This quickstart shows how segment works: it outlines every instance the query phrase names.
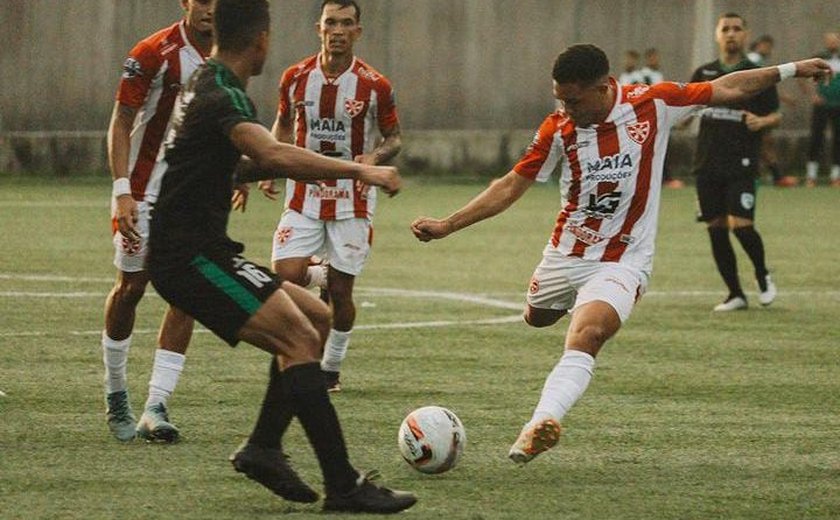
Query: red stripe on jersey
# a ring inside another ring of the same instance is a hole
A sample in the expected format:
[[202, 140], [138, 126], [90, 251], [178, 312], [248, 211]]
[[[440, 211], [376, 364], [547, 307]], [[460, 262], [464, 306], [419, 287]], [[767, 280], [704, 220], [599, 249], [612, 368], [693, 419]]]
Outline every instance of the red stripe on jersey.
[[649, 126], [649, 135], [642, 146], [640, 163], [636, 183], [636, 188], [627, 215], [620, 231], [611, 238], [600, 261], [615, 262], [620, 260], [627, 247], [633, 228], [646, 210], [651, 184], [652, 165], [654, 157], [657, 132], [657, 114], [655, 102], [651, 100], [634, 107], [637, 123], [647, 122]]
[[[364, 108], [352, 119], [351, 142], [351, 153], [353, 160], [357, 156], [364, 153], [364, 147], [366, 116], [370, 106], [371, 86], [368, 81], [362, 81], [361, 76], [356, 86], [355, 102], [364, 101]], [[357, 181], [354, 184], [354, 189], [352, 194], [354, 217], [359, 218], [366, 218], [368, 214], [367, 190], [361, 182]]]
[[[338, 91], [338, 85], [327, 83], [322, 86], [321, 95], [319, 106], [319, 116], [323, 119], [335, 119], [336, 102]], [[334, 220], [336, 216], [337, 201], [334, 199], [321, 199], [319, 218], [322, 220]], [[328, 141], [320, 141], [320, 153], [335, 151], [336, 147], [334, 142]], [[329, 187], [333, 187], [337, 185], [336, 180], [328, 180], [323, 183]]]
[[[306, 138], [308, 126], [304, 101], [307, 84], [309, 77], [309, 70], [299, 76], [297, 79], [292, 96], [293, 109], [295, 113], [295, 146], [306, 148]], [[307, 187], [305, 183], [299, 182], [294, 182], [294, 193], [289, 202], [289, 209], [303, 214], [303, 209]]]
[[180, 62], [180, 52], [175, 52], [173, 57], [167, 60], [168, 68], [164, 73], [162, 80], [163, 84], [161, 95], [155, 108], [154, 115], [147, 124], [141, 142], [137, 160], [130, 176], [132, 195], [134, 199], [140, 201], [144, 199], [145, 191], [155, 165], [180, 88], [181, 69]]
[[[611, 123], [603, 123], [597, 126], [597, 139], [599, 158], [611, 157], [619, 153], [619, 146], [618, 137], [615, 124]], [[618, 185], [618, 182], [599, 182], [596, 188], [596, 194], [590, 193], [590, 206], [596, 207], [601, 196], [613, 192]], [[585, 219], [583, 226], [594, 231], [599, 231], [604, 219], [590, 216]], [[583, 257], [585, 250], [590, 244], [586, 243], [581, 240], [577, 240], [574, 245], [570, 256]]]
[[554, 230], [551, 237], [551, 242], [554, 247], [558, 246], [563, 232], [563, 228], [570, 214], [577, 209], [581, 183], [581, 171], [577, 148], [577, 134], [573, 123], [568, 123], [561, 129], [561, 136], [567, 155], [571, 172], [571, 183], [568, 191], [569, 197], [566, 207], [559, 213]]

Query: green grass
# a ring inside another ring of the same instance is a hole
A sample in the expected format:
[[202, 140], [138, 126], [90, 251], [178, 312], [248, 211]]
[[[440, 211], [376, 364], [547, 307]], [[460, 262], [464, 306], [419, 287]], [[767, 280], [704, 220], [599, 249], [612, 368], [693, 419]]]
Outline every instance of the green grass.
[[[380, 468], [388, 484], [417, 492], [421, 502], [406, 515], [415, 518], [495, 519], [542, 518], [702, 519], [713, 518], [837, 518], [840, 513], [840, 365], [838, 361], [838, 191], [826, 189], [766, 190], [760, 191], [758, 223], [780, 291], [778, 301], [766, 310], [757, 307], [732, 315], [713, 315], [709, 309], [724, 296], [702, 225], [694, 223], [693, 190], [664, 192], [654, 278], [646, 295], [623, 330], [603, 349], [590, 390], [564, 421], [566, 430], [560, 446], [521, 469], [506, 460], [507, 449], [536, 402], [546, 374], [560, 356], [566, 321], [549, 330], [536, 330], [517, 324], [357, 330], [342, 376], [346, 390], [333, 399], [341, 415], [352, 458], [361, 469]], [[241, 518], [316, 517], [319, 507], [287, 504], [231, 470], [226, 458], [252, 426], [264, 387], [268, 357], [245, 344], [233, 351], [208, 333], [197, 333], [171, 407], [185, 440], [177, 446], [119, 444], [109, 436], [104, 423], [100, 340], [103, 301], [112, 277], [107, 181], [0, 180], [0, 389], [9, 395], [0, 399], [0, 518]], [[415, 215], [446, 215], [482, 188], [478, 185], [427, 183], [414, 179], [398, 198], [380, 201], [373, 255], [358, 283], [359, 326], [509, 317], [518, 311], [455, 300], [382, 294], [379, 288], [467, 293], [518, 304], [553, 224], [558, 202], [556, 187], [537, 187], [506, 214], [435, 244], [418, 244], [407, 229]], [[453, 408], [466, 425], [469, 442], [460, 466], [442, 476], [421, 476], [402, 462], [396, 448], [396, 430], [407, 411], [431, 403]], [[163, 301], [153, 296], [142, 301], [129, 363], [130, 387], [135, 411], [143, 405]], [[280, 207], [254, 196], [247, 214], [232, 216], [232, 236], [246, 241], [248, 258], [265, 264]], [[285, 443], [302, 475], [315, 485], [321, 481], [317, 465], [297, 423]], [[746, 256], [738, 254], [745, 287], [752, 287]], [[31, 293], [75, 293], [39, 298]], [[25, 275], [63, 278], [42, 281]]]

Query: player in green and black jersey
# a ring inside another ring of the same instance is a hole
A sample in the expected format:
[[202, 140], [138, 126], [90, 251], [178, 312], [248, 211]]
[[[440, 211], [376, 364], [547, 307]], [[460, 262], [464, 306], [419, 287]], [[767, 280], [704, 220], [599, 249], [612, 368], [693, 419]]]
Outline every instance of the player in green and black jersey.
[[319, 495], [297, 476], [281, 450], [281, 437], [294, 416], [299, 419], [319, 460], [326, 489], [325, 510], [356, 512], [391, 513], [410, 507], [417, 500], [413, 495], [374, 485], [350, 464], [338, 418], [328, 396], [318, 360], [330, 327], [329, 307], [304, 289], [275, 277], [266, 269], [242, 258], [243, 246], [227, 237], [227, 226], [234, 186], [234, 172], [243, 154], [251, 160], [241, 172], [241, 181], [288, 176], [300, 181], [347, 178], [382, 187], [387, 194], [397, 193], [401, 182], [396, 169], [327, 158], [310, 151], [277, 142], [266, 128], [257, 123], [254, 106], [244, 92], [250, 77], [260, 74], [267, 55], [270, 23], [267, 0], [217, 0], [214, 16], [215, 45], [211, 59], [193, 75], [182, 93], [165, 156], [168, 166], [151, 220], [148, 268], [153, 286], [168, 303], [192, 316], [231, 345], [244, 341], [272, 353], [270, 379], [257, 424], [248, 441], [230, 458], [235, 468], [288, 500], [314, 503]]
[[[753, 98], [728, 107], [707, 108], [702, 113], [695, 163], [700, 219], [707, 223], [715, 262], [720, 273], [729, 290], [726, 300], [715, 307], [715, 311], [729, 311], [747, 308], [747, 301], [739, 280], [735, 254], [729, 236], [731, 230], [751, 259], [759, 289], [759, 300], [762, 305], [769, 305], [776, 297], [776, 288], [766, 267], [763, 241], [754, 226], [756, 187], [761, 140], [761, 131], [777, 126], [780, 120], [778, 95], [775, 87], [771, 87]], [[716, 30], [716, 38], [720, 53], [719, 59], [698, 68], [690, 81], [708, 81], [736, 71], [757, 68], [745, 55], [746, 23], [742, 17], [734, 13], [726, 13], [719, 18]]]

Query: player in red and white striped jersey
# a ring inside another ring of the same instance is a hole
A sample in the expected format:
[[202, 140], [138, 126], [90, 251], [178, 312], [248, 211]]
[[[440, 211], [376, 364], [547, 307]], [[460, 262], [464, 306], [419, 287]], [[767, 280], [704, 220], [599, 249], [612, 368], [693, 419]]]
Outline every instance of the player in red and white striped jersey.
[[[333, 157], [375, 165], [386, 163], [399, 152], [401, 145], [399, 124], [392, 87], [387, 78], [353, 54], [353, 44], [361, 36], [360, 9], [354, 0], [327, 0], [322, 3], [321, 17], [317, 26], [321, 42], [321, 51], [286, 70], [281, 77], [279, 107], [273, 131], [276, 138]], [[372, 220], [377, 198], [376, 189], [351, 180], [326, 181], [318, 185], [286, 180], [285, 209], [274, 236], [272, 260], [274, 270], [283, 278], [305, 286], [310, 284], [319, 267], [308, 267], [311, 255], [324, 254], [328, 260], [327, 287], [334, 314], [334, 322], [325, 350], [322, 366], [331, 391], [339, 390], [338, 373], [346, 353], [355, 319], [355, 309], [352, 294], [355, 277], [359, 275], [369, 254], [373, 233]], [[264, 192], [273, 193], [273, 185], [269, 182], [261, 185]]]
[[524, 317], [527, 323], [538, 328], [552, 325], [568, 312], [573, 312], [565, 341], [565, 353], [548, 377], [535, 411], [509, 452], [512, 460], [523, 463], [558, 443], [561, 419], [585, 391], [594, 369], [594, 359], [605, 342], [617, 332], [644, 291], [651, 273], [663, 163], [671, 125], [698, 105], [721, 105], [748, 98], [788, 76], [820, 77], [829, 70], [826, 62], [817, 59], [731, 74], [711, 82], [680, 84], [666, 82], [655, 85], [621, 86], [608, 75], [609, 64], [605, 54], [593, 45], [573, 45], [559, 56], [553, 69], [554, 95], [565, 107], [546, 118], [521, 161], [508, 173], [459, 210], [445, 219], [419, 218], [412, 225], [413, 233], [422, 241], [437, 239], [506, 210], [536, 181], [546, 181], [559, 163], [562, 207], [542, 259], [531, 280]]
[[136, 44], [125, 61], [108, 133], [109, 164], [114, 181], [112, 205], [115, 254], [114, 263], [118, 270], [116, 281], [105, 303], [105, 329], [101, 338], [106, 373], [105, 380], [108, 424], [113, 434], [122, 441], [131, 440], [136, 434], [148, 440], [175, 442], [180, 433], [169, 421], [166, 406], [167, 399], [173, 392], [184, 363], [184, 357], [193, 329], [193, 319], [171, 306], [166, 312], [160, 331], [147, 402], [139, 424], [132, 413], [127, 393], [126, 364], [135, 318], [136, 307], [143, 295], [149, 279], [145, 267], [150, 210], [157, 198], [161, 177], [166, 168], [162, 144], [169, 127], [174, 104], [182, 86], [209, 54], [212, 46], [212, 22], [213, 0], [179, 0], [185, 12], [184, 19], [149, 36]]

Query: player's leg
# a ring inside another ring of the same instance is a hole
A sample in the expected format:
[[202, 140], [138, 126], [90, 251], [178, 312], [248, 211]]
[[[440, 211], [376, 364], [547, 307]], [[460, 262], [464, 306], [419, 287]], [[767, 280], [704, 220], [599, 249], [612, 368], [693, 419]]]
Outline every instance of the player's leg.
[[822, 155], [824, 144], [824, 133], [829, 120], [829, 113], [826, 107], [822, 105], [814, 105], [812, 112], [809, 147], [808, 152], [808, 160], [806, 164], [806, 187], [813, 187], [817, 185], [819, 165]]
[[715, 311], [721, 312], [742, 309], [747, 307], [747, 301], [740, 283], [737, 268], [737, 262], [734, 249], [731, 242], [727, 219], [727, 184], [716, 177], [717, 172], [703, 171], [697, 178], [696, 186], [700, 211], [700, 220], [706, 223], [711, 245], [714, 262], [721, 277], [729, 290], [729, 294], [723, 302], [714, 307]]
[[313, 265], [311, 258], [322, 249], [325, 237], [324, 225], [321, 221], [309, 218], [291, 210], [286, 210], [281, 218], [275, 231], [272, 243], [272, 269], [281, 279], [289, 281], [303, 287], [323, 286], [325, 275], [323, 265]]
[[545, 381], [540, 400], [533, 413], [531, 420], [526, 424], [510, 451], [509, 457], [516, 462], [525, 463], [552, 447], [558, 442], [561, 430], [560, 421], [583, 394], [587, 387], [594, 371], [595, 357], [606, 341], [613, 336], [628, 317], [637, 298], [643, 293], [647, 277], [634, 270], [615, 265], [596, 265], [591, 269], [592, 273], [587, 282], [580, 287], [565, 342], [565, 352]]
[[356, 310], [353, 298], [353, 291], [355, 279], [361, 272], [370, 252], [372, 237], [372, 228], [370, 220], [358, 218], [326, 222], [326, 247], [330, 262], [328, 273], [327, 291], [333, 311], [333, 325], [324, 348], [324, 353], [321, 363], [329, 391], [337, 391], [341, 389], [340, 377], [341, 365], [346, 356], [356, 316]]
[[831, 114], [830, 118], [832, 123], [832, 163], [830, 173], [830, 181], [832, 187], [840, 187], [840, 107], [833, 107], [831, 110]]
[[182, 311], [170, 306], [164, 315], [158, 337], [158, 347], [155, 352], [153, 368], [150, 380], [148, 397], [136, 431], [138, 436], [148, 441], [165, 442], [178, 442], [180, 435], [179, 430], [170, 422], [168, 410], [168, 399], [174, 391], [185, 363], [185, 354], [191, 338], [194, 325], [193, 319]]

